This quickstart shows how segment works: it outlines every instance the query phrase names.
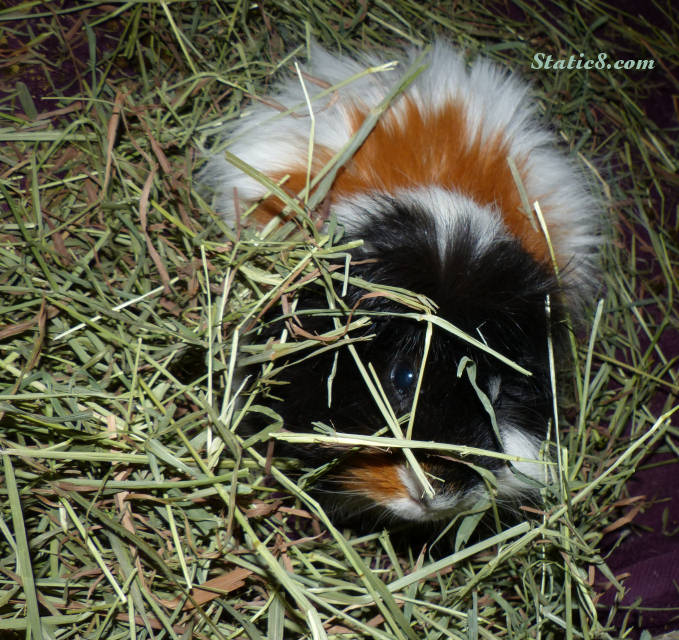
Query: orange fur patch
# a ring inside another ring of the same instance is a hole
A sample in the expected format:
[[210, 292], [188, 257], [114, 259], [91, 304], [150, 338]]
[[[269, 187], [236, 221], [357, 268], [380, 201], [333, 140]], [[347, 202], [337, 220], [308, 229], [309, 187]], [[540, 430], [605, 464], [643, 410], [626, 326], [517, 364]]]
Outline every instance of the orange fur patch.
[[[269, 176], [274, 182], [279, 183], [282, 189], [292, 198], [296, 198], [307, 188], [307, 162], [302, 166], [296, 164], [287, 171], [273, 174]], [[276, 196], [272, 196], [262, 201], [252, 214], [255, 222], [263, 226], [273, 218], [280, 215], [285, 206], [284, 202]], [[326, 165], [330, 162], [333, 156], [332, 152], [327, 148], [320, 145], [315, 145], [313, 153], [314, 153], [311, 165], [310, 180]]]
[[[484, 205], [497, 205], [510, 232], [521, 241], [525, 249], [540, 261], [548, 261], [549, 255], [545, 240], [539, 231], [534, 230], [521, 206], [520, 196], [507, 162], [508, 144], [501, 132], [482, 142], [480, 136], [471, 139], [462, 103], [451, 101], [439, 109], [423, 111], [410, 99], [403, 96], [400, 116], [390, 111], [383, 116], [351, 159], [340, 170], [329, 194], [331, 200], [373, 190], [384, 192], [427, 185], [434, 185], [457, 191]], [[297, 194], [305, 188], [307, 181], [307, 169], [298, 165], [271, 177], [277, 181], [289, 176], [283, 186], [289, 194]], [[273, 196], [262, 203], [255, 213], [257, 222], [263, 223], [281, 212], [282, 202]], [[329, 149], [318, 146], [314, 151], [311, 178], [333, 157]], [[352, 127], [354, 131], [360, 127], [366, 114], [356, 106], [352, 115]], [[522, 178], [525, 159], [514, 158]], [[537, 200], [540, 194], [528, 194], [530, 201]]]
[[399, 475], [399, 469], [403, 463], [401, 458], [393, 456], [374, 454], [376, 455], [360, 455], [355, 457], [343, 467], [342, 484], [344, 489], [350, 491], [358, 493], [367, 497], [378, 503], [400, 498], [408, 498], [409, 494]]

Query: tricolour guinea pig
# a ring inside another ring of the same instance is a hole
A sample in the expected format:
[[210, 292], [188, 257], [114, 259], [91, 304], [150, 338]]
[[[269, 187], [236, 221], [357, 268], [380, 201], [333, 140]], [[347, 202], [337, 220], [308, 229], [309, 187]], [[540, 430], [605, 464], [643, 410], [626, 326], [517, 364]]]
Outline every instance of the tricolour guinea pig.
[[[555, 146], [555, 134], [539, 123], [526, 83], [483, 59], [467, 66], [461, 54], [439, 41], [423, 56], [424, 70], [393, 100], [355, 153], [339, 171], [325, 200], [350, 239], [364, 240], [353, 253], [352, 275], [380, 285], [401, 287], [433, 300], [437, 315], [472, 338], [466, 339], [435, 325], [420, 381], [426, 323], [402, 316], [410, 310], [389, 297], [367, 296], [359, 286], [349, 287], [344, 297], [346, 308], [372, 312], [367, 340], [354, 343], [361, 361], [372, 364], [395, 415], [402, 416], [413, 410], [415, 390], [419, 389], [411, 439], [461, 445], [537, 460], [553, 414], [548, 342], [554, 345], [557, 363], [563, 361], [567, 314], [577, 319], [590, 292], [599, 217], [597, 203], [566, 153]], [[304, 77], [293, 73], [276, 87], [269, 102], [251, 104], [243, 117], [225, 131], [229, 151], [296, 196], [349, 141], [367, 117], [397, 83], [419, 52], [411, 51], [396, 68], [346, 80], [381, 61], [367, 57], [361, 62], [314, 47]], [[462, 456], [434, 450], [415, 450], [415, 455], [431, 486], [428, 492], [399, 449], [340, 452], [335, 449], [307, 445], [282, 449], [316, 465], [341, 456], [318, 483], [318, 491], [341, 519], [362, 516], [371, 520], [440, 521], [478, 502], [488, 485], [476, 469], [483, 466], [495, 475], [497, 500], [509, 502], [535, 488], [544, 477], [544, 465], [483, 455]], [[343, 433], [374, 434], [386, 422], [347, 348], [338, 348], [285, 368], [272, 394], [271, 405], [283, 418], [287, 431], [312, 432], [316, 421]], [[260, 225], [290, 215], [266, 187], [217, 154], [210, 158], [200, 180], [214, 192], [217, 209], [229, 220], [256, 204], [250, 219]], [[295, 311], [308, 332], [332, 329], [329, 318], [305, 317], [302, 310], [327, 305], [321, 291], [303, 294]], [[518, 184], [522, 184], [529, 203], [539, 202], [544, 224], [527, 211]], [[308, 160], [312, 128], [304, 88], [314, 111], [312, 160]], [[282, 327], [273, 323], [272, 336]]]

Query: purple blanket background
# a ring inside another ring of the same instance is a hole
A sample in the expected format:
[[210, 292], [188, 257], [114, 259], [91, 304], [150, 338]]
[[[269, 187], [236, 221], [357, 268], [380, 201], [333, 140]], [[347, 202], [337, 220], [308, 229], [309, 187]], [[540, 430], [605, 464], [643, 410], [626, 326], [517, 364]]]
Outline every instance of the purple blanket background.
[[[625, 608], [636, 602], [639, 606], [630, 614], [628, 625], [640, 629], [645, 629], [655, 634], [679, 629], [679, 464], [676, 459], [666, 455], [651, 456], [648, 468], [639, 470], [628, 483], [627, 489], [630, 496], [645, 495], [651, 506], [634, 518], [633, 522], [622, 530], [609, 534], [604, 540], [602, 551], [608, 562], [609, 567], [616, 577], [623, 575], [622, 582], [627, 591], [621, 601], [622, 610], [616, 618], [617, 625], [621, 625], [626, 612]], [[599, 603], [602, 617], [618, 593], [611, 588], [606, 590]], [[605, 588], [602, 581], [599, 588]]]

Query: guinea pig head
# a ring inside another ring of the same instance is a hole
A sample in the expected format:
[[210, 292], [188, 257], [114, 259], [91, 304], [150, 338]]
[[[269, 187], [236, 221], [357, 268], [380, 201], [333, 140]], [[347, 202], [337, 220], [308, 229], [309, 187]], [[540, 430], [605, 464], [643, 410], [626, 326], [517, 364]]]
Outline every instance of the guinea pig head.
[[[402, 315], [410, 310], [386, 296], [367, 296], [361, 287], [349, 288], [345, 302], [371, 317], [364, 339], [353, 344], [362, 363], [372, 365], [395, 416], [400, 417], [413, 413], [411, 439], [418, 441], [444, 443], [536, 460], [546, 434], [552, 403], [549, 380], [548, 335], [559, 345], [562, 331], [558, 281], [548, 267], [529, 254], [518, 239], [507, 232], [493, 207], [482, 207], [462, 196], [438, 190], [421, 193], [405, 192], [396, 196], [365, 196], [343, 205], [349, 234], [364, 240], [363, 247], [355, 253], [352, 274], [373, 283], [403, 288], [427, 296], [436, 306], [436, 315], [474, 339], [469, 341], [435, 324], [425, 350], [426, 322]], [[418, 521], [442, 520], [476, 503], [488, 488], [478, 468], [486, 468], [496, 476], [496, 498], [513, 498], [530, 488], [530, 480], [545, 477], [541, 463], [513, 462], [477, 451], [471, 456], [433, 448], [417, 448], [414, 453], [434, 492], [426, 492], [399, 449], [347, 451], [316, 445], [284, 445], [285, 451], [316, 465], [337, 458], [316, 486], [327, 508], [342, 518]], [[310, 433], [318, 421], [341, 433], [371, 435], [386, 426], [385, 419], [358, 368], [354, 356], [343, 346], [284, 368], [281, 385], [276, 385], [274, 408], [282, 416], [286, 430]], [[545, 302], [549, 294], [553, 309], [548, 317]], [[518, 367], [502, 362], [493, 351], [503, 355]], [[300, 299], [300, 309], [310, 302]]]

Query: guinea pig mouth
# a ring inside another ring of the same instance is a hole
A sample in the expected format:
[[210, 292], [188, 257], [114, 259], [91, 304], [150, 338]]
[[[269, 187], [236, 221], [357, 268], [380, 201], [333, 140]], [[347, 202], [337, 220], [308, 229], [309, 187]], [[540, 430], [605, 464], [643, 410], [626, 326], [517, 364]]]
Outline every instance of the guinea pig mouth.
[[[341, 476], [341, 485], [347, 495], [360, 497], [382, 508], [398, 518], [409, 521], [432, 521], [446, 519], [461, 509], [469, 501], [470, 489], [459, 490], [451, 483], [432, 478], [431, 482], [436, 494], [432, 497], [426, 496], [414, 473], [409, 467], [402, 456], [394, 454], [359, 454], [350, 458], [344, 466]], [[421, 463], [425, 472], [430, 471], [428, 462]]]

